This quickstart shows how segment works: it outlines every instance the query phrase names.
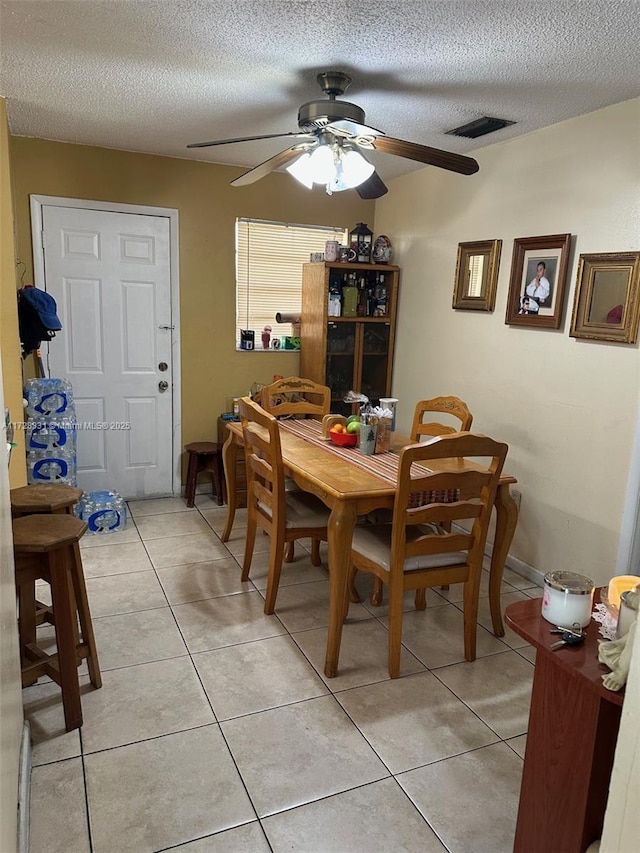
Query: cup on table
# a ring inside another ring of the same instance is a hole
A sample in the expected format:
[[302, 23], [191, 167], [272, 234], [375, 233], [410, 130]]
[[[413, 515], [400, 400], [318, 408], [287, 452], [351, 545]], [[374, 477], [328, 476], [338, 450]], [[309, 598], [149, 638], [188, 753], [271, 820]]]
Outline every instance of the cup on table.
[[377, 430], [377, 424], [362, 422], [360, 426], [359, 436], [360, 436], [359, 448], [362, 453], [366, 455], [374, 455], [375, 451]]
[[399, 402], [397, 398], [379, 398], [379, 404], [382, 409], [387, 409], [392, 412], [391, 431], [394, 432], [396, 428], [396, 411], [397, 403]]

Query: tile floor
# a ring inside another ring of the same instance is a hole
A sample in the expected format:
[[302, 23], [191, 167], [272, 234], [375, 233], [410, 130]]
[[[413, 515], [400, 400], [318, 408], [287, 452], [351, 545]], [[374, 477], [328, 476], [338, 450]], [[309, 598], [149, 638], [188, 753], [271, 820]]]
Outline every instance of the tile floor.
[[[491, 634], [485, 570], [478, 629], [478, 659], [473, 663], [463, 662], [461, 589], [429, 591], [427, 611], [415, 612], [409, 596], [404, 628], [403, 677], [391, 682], [386, 671], [386, 608], [352, 603], [344, 632], [338, 677], [326, 680], [322, 674], [328, 606], [327, 571], [310, 565], [308, 550], [297, 543], [295, 562], [284, 567], [276, 615], [263, 615], [267, 537], [258, 537], [250, 583], [240, 583], [245, 519], [241, 511], [227, 546], [219, 540], [227, 510], [201, 494], [190, 511], [181, 498], [130, 503], [131, 519], [123, 532], [83, 539], [82, 552], [103, 677], [103, 689], [94, 691], [82, 666], [84, 725], [80, 731], [65, 733], [58, 686], [44, 679], [23, 693], [34, 745], [31, 796], [31, 853], [149, 853], [168, 850], [190, 853], [432, 851], [505, 853], [512, 849], [533, 670], [533, 650], [511, 631], [500, 641]], [[540, 594], [531, 583], [507, 569], [503, 586], [503, 604]], [[370, 579], [361, 575], [358, 582], [364, 594]]]

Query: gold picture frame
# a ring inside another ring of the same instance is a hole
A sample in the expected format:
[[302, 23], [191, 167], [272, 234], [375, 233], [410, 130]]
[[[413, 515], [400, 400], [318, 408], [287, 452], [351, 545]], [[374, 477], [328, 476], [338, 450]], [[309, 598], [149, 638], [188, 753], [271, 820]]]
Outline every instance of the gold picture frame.
[[567, 275], [571, 237], [570, 233], [553, 235], [515, 239], [514, 245], [505, 323], [511, 325], [519, 325], [537, 328], [559, 328], [562, 321], [565, 298], [565, 286]]
[[633, 344], [637, 342], [640, 319], [640, 252], [585, 254], [579, 256], [570, 337]]
[[502, 243], [501, 239], [460, 243], [458, 248], [452, 308], [457, 309], [463, 309], [487, 311], [494, 311], [498, 274]]

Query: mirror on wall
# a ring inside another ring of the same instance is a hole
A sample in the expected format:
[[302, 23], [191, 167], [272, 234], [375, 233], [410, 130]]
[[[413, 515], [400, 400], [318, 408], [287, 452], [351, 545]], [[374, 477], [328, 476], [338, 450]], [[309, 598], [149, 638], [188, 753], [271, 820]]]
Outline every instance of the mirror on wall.
[[640, 252], [581, 254], [579, 259], [570, 336], [577, 338], [625, 343], [637, 342], [640, 319]]
[[458, 250], [453, 300], [453, 308], [486, 311], [494, 311], [499, 264], [502, 244], [502, 240], [489, 240], [459, 243]]

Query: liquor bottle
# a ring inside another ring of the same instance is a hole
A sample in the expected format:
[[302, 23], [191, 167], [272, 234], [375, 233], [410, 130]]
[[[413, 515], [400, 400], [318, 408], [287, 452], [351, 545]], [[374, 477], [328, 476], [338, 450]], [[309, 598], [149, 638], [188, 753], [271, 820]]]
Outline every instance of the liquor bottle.
[[358, 294], [357, 315], [362, 317], [367, 315], [367, 302], [366, 285], [364, 276], [361, 276], [358, 282]]

